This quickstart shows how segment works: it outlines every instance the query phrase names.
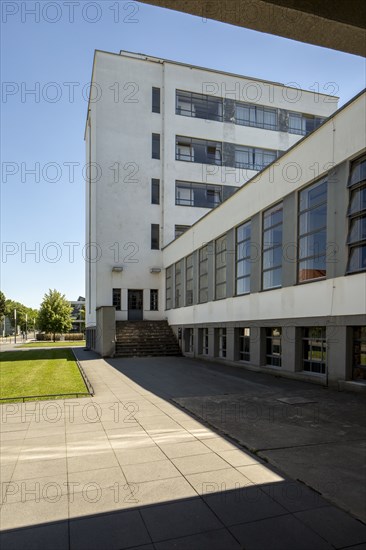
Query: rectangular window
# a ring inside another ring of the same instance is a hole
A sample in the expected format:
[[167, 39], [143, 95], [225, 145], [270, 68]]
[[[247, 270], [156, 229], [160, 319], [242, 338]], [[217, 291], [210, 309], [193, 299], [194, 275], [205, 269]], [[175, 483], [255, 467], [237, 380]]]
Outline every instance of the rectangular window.
[[200, 139], [181, 136], [176, 136], [176, 160], [190, 162], [207, 164], [222, 165], [222, 143], [220, 142], [211, 141]]
[[186, 257], [186, 295], [185, 306], [189, 306], [193, 304], [193, 289], [194, 275], [193, 258], [193, 254], [192, 254]]
[[223, 202], [227, 198], [233, 194], [238, 188], [231, 186], [225, 186], [191, 182], [183, 181], [176, 181], [175, 187], [176, 189], [176, 196], [175, 205], [205, 208], [214, 208]]
[[227, 238], [226, 234], [215, 241], [215, 299], [219, 299], [226, 298], [226, 278], [227, 256]]
[[208, 244], [199, 250], [199, 303], [204, 303], [208, 301]]
[[250, 292], [251, 259], [251, 223], [249, 221], [236, 228], [236, 294], [238, 295], [245, 294]]
[[175, 308], [179, 308], [183, 305], [182, 301], [183, 295], [182, 297], [183, 279], [183, 260], [181, 260], [175, 264]]
[[353, 380], [366, 382], [366, 326], [353, 327], [353, 351], [352, 372], [352, 376]]
[[223, 121], [223, 99], [201, 94], [178, 90], [176, 92], [176, 114], [184, 116], [193, 117], [209, 120], [219, 121]]
[[115, 288], [113, 289], [112, 298], [112, 304], [116, 309], [118, 311], [122, 310], [121, 309], [121, 289]]
[[152, 112], [155, 113], [160, 113], [160, 88], [154, 87], [152, 89]]
[[151, 203], [154, 204], [160, 204], [160, 180], [158, 179], [154, 179], [154, 177], [151, 181]]
[[159, 307], [158, 306], [158, 289], [150, 289], [150, 310], [153, 311], [158, 311]]
[[218, 330], [217, 328], [217, 333], [218, 357], [225, 358], [226, 358], [227, 352], [227, 332], [226, 328], [219, 328]]
[[325, 118], [319, 117], [315, 117], [312, 115], [308, 115], [294, 112], [290, 112], [288, 122], [288, 129], [289, 133], [297, 134], [302, 135], [306, 135], [320, 126], [324, 122]]
[[177, 238], [187, 231], [190, 227], [189, 225], [175, 225], [175, 238]]
[[282, 357], [281, 335], [282, 333], [281, 328], [277, 327], [273, 328], [266, 328], [266, 359], [267, 365], [281, 367]]
[[269, 150], [257, 148], [245, 147], [240, 145], [235, 147], [235, 168], [242, 168], [257, 171], [261, 170], [276, 159], [277, 155], [276, 151]]
[[238, 329], [239, 335], [239, 360], [242, 361], [250, 361], [250, 328], [240, 328]]
[[277, 130], [277, 111], [276, 109], [236, 102], [235, 107], [235, 121], [237, 124], [254, 127], [273, 130]]
[[314, 373], [325, 374], [326, 370], [326, 327], [309, 327], [303, 329], [303, 370], [309, 372]]
[[173, 266], [169, 266], [171, 267], [166, 268], [166, 310], [168, 310], [172, 308], [172, 290], [173, 290], [172, 286], [173, 278], [172, 279], [173, 271]]
[[300, 192], [299, 201], [299, 229], [298, 252], [298, 282], [322, 278], [326, 276], [326, 250], [327, 202], [327, 180], [323, 179]]
[[202, 352], [204, 355], [208, 355], [209, 351], [209, 345], [208, 328], [203, 328], [202, 331]]
[[152, 136], [152, 158], [155, 159], [160, 159], [160, 134], [153, 133]]
[[151, 249], [154, 250], [159, 250], [160, 248], [160, 243], [159, 228], [159, 224], [151, 224]]
[[348, 212], [349, 230], [347, 240], [348, 249], [349, 253], [347, 269], [347, 273], [353, 273], [366, 270], [366, 156], [352, 163], [348, 186], [350, 193]]
[[263, 213], [263, 232], [262, 255], [262, 289], [268, 289], [281, 287], [282, 283], [282, 228], [283, 216], [282, 203], [281, 203]]

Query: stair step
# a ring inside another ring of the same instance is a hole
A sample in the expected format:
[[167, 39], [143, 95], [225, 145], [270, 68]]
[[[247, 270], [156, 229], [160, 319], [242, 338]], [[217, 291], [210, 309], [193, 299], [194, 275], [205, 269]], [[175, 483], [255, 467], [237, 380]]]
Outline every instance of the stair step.
[[116, 324], [116, 348], [115, 355], [119, 357], [166, 356], [181, 356], [181, 351], [176, 338], [172, 330], [166, 321], [118, 321]]

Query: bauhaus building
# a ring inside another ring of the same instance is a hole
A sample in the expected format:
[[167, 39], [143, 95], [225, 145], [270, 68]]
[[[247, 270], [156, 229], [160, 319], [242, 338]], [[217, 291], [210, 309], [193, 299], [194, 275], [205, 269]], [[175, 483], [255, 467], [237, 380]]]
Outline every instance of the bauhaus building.
[[365, 93], [360, 94], [337, 111], [337, 98], [267, 82], [127, 52], [116, 54], [96, 52], [93, 69], [93, 84], [104, 93], [89, 105], [86, 133], [87, 161], [96, 166], [98, 177], [89, 177], [86, 196], [87, 226], [86, 241], [95, 245], [97, 257], [86, 264], [86, 318], [90, 345], [104, 355], [113, 355], [113, 326], [116, 321], [168, 319], [185, 355], [227, 362], [242, 367], [341, 387], [362, 388], [366, 375], [366, 229]]

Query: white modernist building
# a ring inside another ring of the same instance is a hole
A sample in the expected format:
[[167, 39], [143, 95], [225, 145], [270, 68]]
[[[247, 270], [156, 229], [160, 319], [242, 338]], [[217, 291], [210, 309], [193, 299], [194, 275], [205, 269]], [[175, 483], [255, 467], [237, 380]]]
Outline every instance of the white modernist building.
[[197, 222], [182, 236], [164, 248], [163, 258], [166, 275], [166, 312], [169, 323], [181, 340], [182, 349], [187, 355], [221, 360], [246, 368], [338, 387], [365, 391], [366, 384], [366, 93], [362, 92], [328, 119], [321, 126], [249, 181], [234, 196]]
[[[337, 109], [337, 98], [289, 87], [279, 84], [128, 52], [118, 54], [96, 51], [94, 60], [91, 92], [85, 134], [87, 163], [90, 167], [86, 190], [86, 240], [88, 247], [88, 260], [86, 264], [86, 325], [92, 335], [100, 308], [114, 305], [116, 321], [139, 319], [158, 320], [166, 318], [163, 249], [207, 213], [216, 208], [266, 166], [276, 161], [299, 140], [317, 127]], [[267, 199], [267, 194], [258, 187], [252, 207]], [[196, 229], [179, 240], [179, 247], [190, 239], [192, 245]], [[179, 321], [174, 315], [171, 320], [175, 324]], [[228, 204], [236, 204], [236, 196]]]
[[86, 315], [88, 344], [104, 355], [113, 354], [117, 323], [129, 320], [157, 321], [167, 319], [186, 355], [225, 362], [242, 367], [323, 384], [356, 389], [366, 389], [366, 183], [365, 91], [337, 111], [334, 98], [266, 82], [126, 52], [117, 55], [96, 51], [93, 70], [93, 86], [86, 127], [87, 160], [90, 166], [86, 197], [87, 235], [90, 257], [86, 265]]

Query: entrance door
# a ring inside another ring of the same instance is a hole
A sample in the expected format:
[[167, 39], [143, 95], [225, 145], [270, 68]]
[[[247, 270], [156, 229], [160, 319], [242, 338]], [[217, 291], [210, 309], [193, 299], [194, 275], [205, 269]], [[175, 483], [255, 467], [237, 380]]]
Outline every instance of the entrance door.
[[128, 290], [128, 320], [143, 320], [143, 290]]

